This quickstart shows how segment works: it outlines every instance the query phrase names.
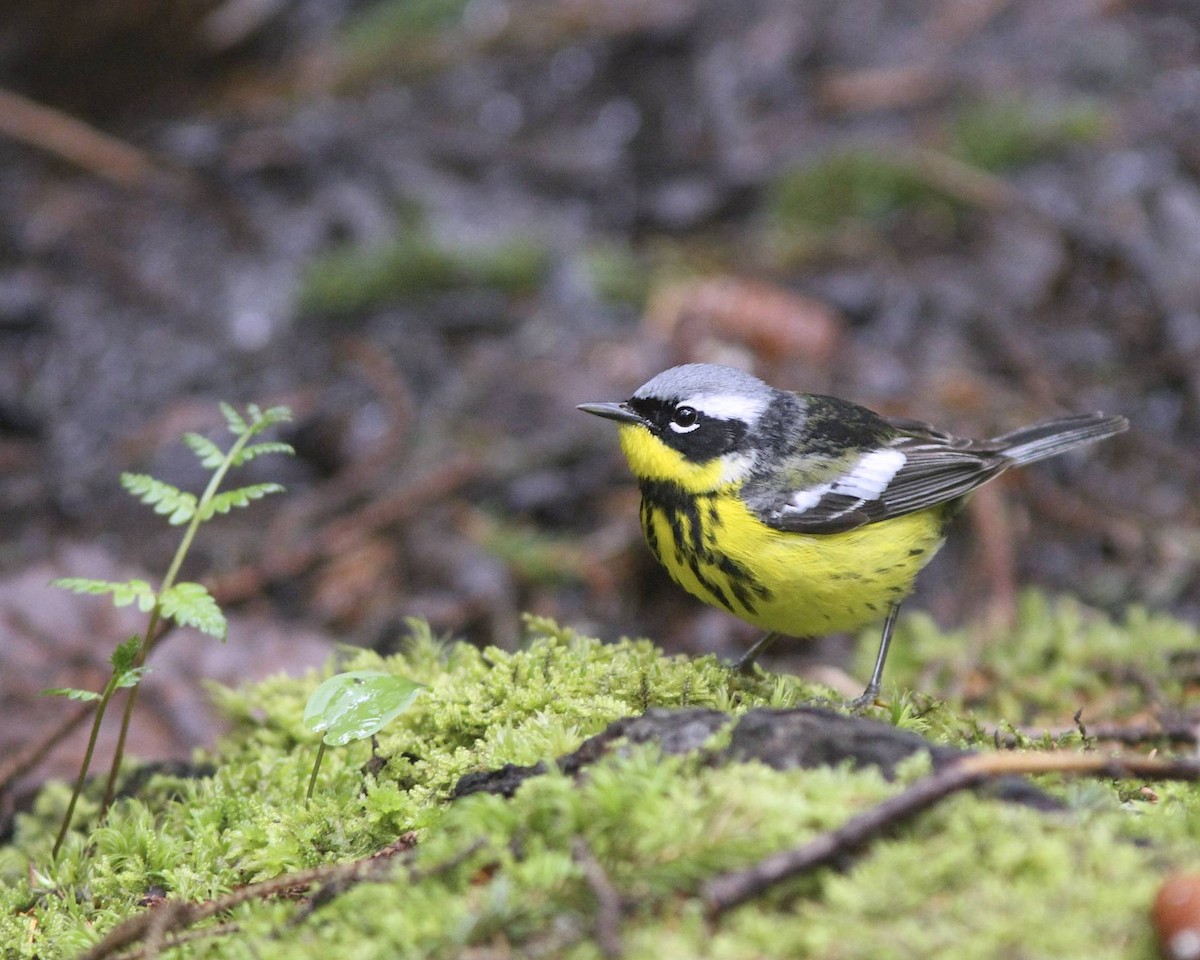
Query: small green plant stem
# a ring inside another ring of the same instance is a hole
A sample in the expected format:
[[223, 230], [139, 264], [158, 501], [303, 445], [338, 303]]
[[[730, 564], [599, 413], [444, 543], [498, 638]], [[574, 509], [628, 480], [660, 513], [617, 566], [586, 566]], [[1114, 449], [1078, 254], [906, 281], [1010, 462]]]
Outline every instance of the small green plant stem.
[[57, 858], [71, 822], [78, 799], [81, 793], [97, 742], [105, 707], [118, 688], [117, 683], [118, 676], [115, 670], [97, 701], [92, 725], [83, 760], [61, 825], [52, 850], [52, 858]]
[[[172, 560], [156, 594], [156, 601], [150, 612], [148, 625], [133, 665], [140, 668], [167, 631], [158, 629], [161, 619], [161, 599], [172, 587], [204, 517], [204, 509], [216, 494], [224, 478], [245, 445], [251, 439], [253, 431], [248, 429], [239, 435], [212, 476], [200, 499]], [[113, 802], [116, 784], [122, 762], [128, 731], [137, 697], [138, 686], [130, 688], [100, 810], [102, 818]], [[97, 726], [102, 715], [106, 701], [102, 701], [97, 713]], [[86, 774], [86, 760], [82, 771]]]
[[[138, 690], [138, 685], [130, 688], [123, 714], [113, 761], [110, 769], [100, 810], [100, 817], [104, 816], [115, 798], [115, 787]], [[153, 648], [158, 643], [143, 641], [133, 662], [134, 667], [142, 666]], [[152, 636], [151, 631], [157, 631], [161, 617], [157, 601], [150, 614], [146, 636]], [[106, 705], [106, 701], [102, 701], [97, 711], [98, 721]], [[165, 585], [159, 592], [160, 597], [169, 584], [164, 580]], [[164, 636], [167, 631], [161, 630], [158, 637]]]
[[319, 744], [305, 798], [305, 806], [307, 807], [311, 801], [322, 760], [327, 746], [323, 738]]

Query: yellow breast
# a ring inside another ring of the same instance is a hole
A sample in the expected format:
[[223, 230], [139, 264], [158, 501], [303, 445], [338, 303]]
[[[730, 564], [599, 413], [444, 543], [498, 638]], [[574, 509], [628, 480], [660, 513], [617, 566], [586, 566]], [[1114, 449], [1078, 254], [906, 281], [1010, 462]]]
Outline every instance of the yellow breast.
[[890, 605], [908, 595], [915, 577], [942, 544], [944, 526], [953, 508], [939, 507], [833, 534], [790, 533], [770, 528], [750, 512], [737, 496], [736, 484], [696, 495], [666, 481], [643, 483], [642, 524], [649, 547], [679, 585], [704, 602], [721, 607], [762, 628], [802, 638], [853, 629], [884, 617]]

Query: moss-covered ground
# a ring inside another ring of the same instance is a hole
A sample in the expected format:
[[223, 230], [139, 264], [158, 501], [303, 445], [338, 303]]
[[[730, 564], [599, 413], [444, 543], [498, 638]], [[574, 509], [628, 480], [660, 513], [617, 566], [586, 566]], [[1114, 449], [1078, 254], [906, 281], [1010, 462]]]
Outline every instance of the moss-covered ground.
[[[667, 657], [644, 641], [607, 645], [533, 619], [523, 649], [509, 653], [438, 642], [418, 626], [403, 656], [355, 655], [345, 667], [393, 670], [428, 685], [426, 691], [371, 744], [362, 742], [326, 754], [312, 804], [301, 800], [317, 745], [300, 716], [318, 677], [279, 677], [243, 689], [214, 691], [236, 727], [206, 756], [217, 772], [197, 778], [155, 776], [96, 825], [92, 796], [57, 863], [49, 853], [67, 787], [48, 786], [0, 855], [0, 958], [52, 960], [81, 953], [156, 896], [197, 902], [292, 871], [367, 856], [413, 830], [416, 846], [381, 877], [347, 886], [309, 905], [297, 894], [244, 903], [193, 928], [183, 947], [162, 939], [159, 956], [273, 959], [448, 957], [668, 957], [975, 958], [1154, 957], [1156, 952], [1148, 907], [1164, 874], [1200, 860], [1200, 790], [1191, 785], [1040, 778], [1039, 785], [1066, 803], [1056, 814], [970, 794], [955, 795], [840, 865], [797, 878], [714, 920], [706, 917], [699, 892], [705, 880], [831, 830], [928, 772], [928, 758], [914, 757], [890, 783], [874, 767], [777, 771], [758, 764], [713, 764], [706, 753], [667, 757], [651, 745], [615, 752], [573, 778], [554, 770], [526, 781], [511, 799], [482, 793], [451, 800], [454, 783], [467, 772], [554, 759], [616, 720], [652, 707], [708, 706], [736, 715], [757, 706], [788, 706], [820, 692], [788, 677], [738, 678], [714, 660]], [[919, 615], [902, 622], [880, 719], [916, 730], [935, 742], [993, 751], [1001, 738], [1026, 750], [1115, 750], [1086, 736], [1087, 724], [1147, 725], [1183, 704], [1200, 637], [1187, 625], [1132, 610], [1116, 623], [1077, 605], [1029, 595], [1013, 628], [981, 647], [977, 631], [943, 632]], [[596, 937], [608, 890], [620, 897], [619, 924]], [[947, 702], [900, 690], [953, 690]]]

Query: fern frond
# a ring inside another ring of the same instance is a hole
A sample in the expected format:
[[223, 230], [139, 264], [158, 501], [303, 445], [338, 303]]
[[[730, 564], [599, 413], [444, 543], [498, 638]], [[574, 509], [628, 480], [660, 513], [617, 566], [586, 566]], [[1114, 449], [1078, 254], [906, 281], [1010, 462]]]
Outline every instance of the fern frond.
[[124, 607], [136, 602], [141, 612], [148, 612], [155, 604], [155, 591], [145, 580], [136, 579], [124, 582], [114, 582], [95, 579], [79, 578], [60, 578], [50, 582], [53, 586], [79, 594], [102, 595], [111, 594], [113, 605], [117, 607]]
[[42, 695], [53, 696], [60, 696], [79, 701], [97, 701], [101, 699], [101, 694], [88, 690], [76, 688], [50, 688], [42, 691]]
[[174, 585], [160, 597], [160, 606], [163, 616], [170, 618], [182, 626], [190, 626], [224, 641], [227, 633], [227, 622], [216, 602], [203, 585], [191, 582], [183, 582]]
[[228, 427], [233, 434], [240, 436], [246, 432], [248, 427], [246, 422], [233, 406], [226, 402], [221, 401], [219, 405]]
[[295, 451], [291, 445], [283, 442], [272, 441], [274, 442], [265, 442], [245, 447], [233, 459], [233, 466], [241, 466], [259, 456], [270, 454], [294, 455]]
[[290, 408], [283, 406], [271, 407], [264, 411], [254, 404], [250, 404], [248, 408], [249, 420], [249, 431], [252, 435], [259, 433], [274, 424], [291, 421], [292, 415]]
[[207, 469], [216, 469], [223, 461], [226, 455], [214, 442], [202, 435], [188, 432], [184, 437], [184, 441], [187, 445], [198, 457], [202, 466]]
[[142, 666], [129, 669], [116, 675], [113, 680], [115, 688], [129, 688], [137, 686], [145, 674], [149, 672], [151, 668]]
[[285, 488], [277, 483], [266, 483], [256, 484], [224, 492], [214, 497], [202, 508], [200, 516], [202, 521], [207, 521], [217, 513], [228, 513], [232, 508], [249, 506], [250, 501], [260, 499], [270, 494], [284, 492]]
[[231, 432], [238, 436], [247, 435], [254, 435], [275, 424], [292, 420], [291, 408], [284, 406], [271, 407], [264, 411], [256, 404], [247, 405], [245, 418], [233, 406], [225, 402], [221, 402], [220, 407]]
[[284, 405], [279, 405], [269, 408], [261, 413], [261, 422], [264, 426], [268, 426], [278, 423], [292, 421], [292, 412], [290, 408]]
[[161, 515], [168, 515], [168, 522], [173, 525], [178, 525], [188, 522], [195, 514], [197, 502], [195, 495], [180, 490], [176, 487], [145, 474], [122, 473], [121, 478], [122, 486], [142, 502], [153, 506], [155, 512]]
[[141, 636], [134, 634], [118, 645], [109, 659], [115, 674], [120, 675], [133, 669], [141, 646]]

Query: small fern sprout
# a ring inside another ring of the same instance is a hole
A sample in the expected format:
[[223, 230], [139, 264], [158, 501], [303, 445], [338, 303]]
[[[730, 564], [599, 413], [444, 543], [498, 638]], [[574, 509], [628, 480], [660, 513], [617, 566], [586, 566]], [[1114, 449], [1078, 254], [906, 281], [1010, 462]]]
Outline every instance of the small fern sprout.
[[107, 595], [116, 607], [135, 605], [148, 616], [146, 629], [122, 643], [110, 659], [113, 671], [101, 692], [59, 688], [45, 692], [97, 704], [86, 752], [52, 853], [56, 857], [64, 840], [89, 768], [104, 713], [113, 695], [120, 689], [130, 689], [105, 790], [102, 813], [111, 805], [138, 686], [146, 671], [145, 660], [165, 635], [167, 622], [195, 629], [224, 641], [228, 632], [225, 616], [207, 588], [197, 582], [177, 582], [178, 574], [202, 523], [284, 489], [280, 484], [268, 482], [219, 491], [229, 471], [265, 454], [293, 454], [291, 446], [280, 441], [253, 441], [268, 428], [292, 419], [286, 406], [263, 409], [251, 403], [243, 414], [224, 402], [220, 409], [235, 440], [227, 450], [201, 434], [187, 433], [183, 440], [212, 474], [204, 491], [198, 496], [146, 474], [124, 473], [121, 478], [122, 487], [174, 526], [184, 526], [183, 537], [158, 587], [140, 579], [118, 582], [73, 577], [56, 580], [53, 585], [84, 595]]

